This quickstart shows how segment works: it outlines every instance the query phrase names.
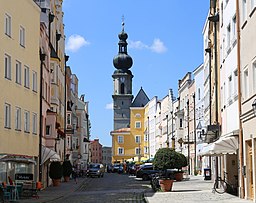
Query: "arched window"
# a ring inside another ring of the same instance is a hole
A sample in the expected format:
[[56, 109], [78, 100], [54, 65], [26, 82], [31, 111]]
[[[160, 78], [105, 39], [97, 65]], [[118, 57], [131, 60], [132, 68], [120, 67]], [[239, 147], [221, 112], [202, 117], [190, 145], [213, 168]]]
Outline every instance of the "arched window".
[[124, 83], [121, 83], [121, 94], [124, 94], [124, 87], [125, 87]]

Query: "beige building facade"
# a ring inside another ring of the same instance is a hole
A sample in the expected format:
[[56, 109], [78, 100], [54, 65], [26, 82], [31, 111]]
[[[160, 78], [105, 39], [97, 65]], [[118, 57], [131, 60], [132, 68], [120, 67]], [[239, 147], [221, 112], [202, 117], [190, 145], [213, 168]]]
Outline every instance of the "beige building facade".
[[[16, 170], [33, 174], [35, 179], [38, 174], [36, 174], [34, 164], [37, 159], [39, 151], [39, 103], [40, 99], [39, 88], [40, 66], [39, 51], [40, 21], [40, 8], [33, 0], [21, 1], [10, 0], [10, 1], [1, 0], [0, 15], [1, 13], [0, 22], [1, 25], [0, 30], [0, 58], [0, 66], [5, 68], [0, 69], [0, 84], [3, 90], [0, 97], [1, 110], [0, 123], [0, 153], [2, 158], [7, 157], [20, 159], [20, 162], [13, 162], [7, 165], [6, 162], [1, 162], [2, 168], [7, 171], [0, 171], [0, 181], [6, 181], [6, 177], [5, 173], [15, 179]], [[26, 164], [21, 164], [23, 159]]]

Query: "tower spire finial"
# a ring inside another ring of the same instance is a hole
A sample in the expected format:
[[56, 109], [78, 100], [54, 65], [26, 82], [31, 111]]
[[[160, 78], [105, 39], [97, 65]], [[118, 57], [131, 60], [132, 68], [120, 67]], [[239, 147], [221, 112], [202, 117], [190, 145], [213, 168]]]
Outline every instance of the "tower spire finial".
[[124, 15], [122, 15], [122, 31], [124, 31], [124, 24], [125, 26], [124, 19]]

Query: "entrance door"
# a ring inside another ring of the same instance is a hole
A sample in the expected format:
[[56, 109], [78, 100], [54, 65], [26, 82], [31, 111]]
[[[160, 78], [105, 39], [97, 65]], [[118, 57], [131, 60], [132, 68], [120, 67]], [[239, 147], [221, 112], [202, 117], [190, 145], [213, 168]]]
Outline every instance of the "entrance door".
[[251, 156], [253, 156], [252, 149], [252, 143], [253, 142], [249, 141], [247, 143], [247, 167], [246, 165], [247, 169], [248, 185], [248, 193], [249, 191], [248, 197], [251, 199], [255, 198], [254, 197], [254, 195], [253, 190], [254, 192], [253, 185], [253, 166], [252, 161], [253, 157]]

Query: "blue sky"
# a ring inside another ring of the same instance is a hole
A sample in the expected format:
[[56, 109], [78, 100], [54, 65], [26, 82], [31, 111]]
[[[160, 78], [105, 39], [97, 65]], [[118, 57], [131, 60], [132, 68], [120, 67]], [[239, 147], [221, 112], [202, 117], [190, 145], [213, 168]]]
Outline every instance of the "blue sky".
[[91, 132], [91, 139], [99, 138], [102, 145], [111, 147], [112, 143], [110, 132], [113, 128], [113, 119], [112, 100], [113, 86], [112, 75], [115, 69], [113, 65], [113, 57], [117, 55], [118, 51], [118, 35], [121, 31], [122, 16], [124, 16], [125, 30], [128, 35], [128, 53], [133, 59], [133, 65], [131, 69], [134, 76], [133, 81], [133, 93], [135, 97], [139, 90], [142, 86], [150, 99], [156, 95], [160, 99], [168, 94], [168, 89], [172, 88], [177, 97], [178, 80], [182, 78], [187, 72], [192, 71], [203, 62], [203, 40], [202, 33], [209, 7], [210, 0], [198, 0], [194, 1], [186, 0], [112, 0], [64, 0], [63, 6], [66, 41], [66, 54], [70, 56], [69, 60], [67, 64], [71, 67], [72, 73], [76, 74], [79, 80], [79, 95], [85, 94], [85, 100], [89, 102], [89, 113], [92, 127]]

